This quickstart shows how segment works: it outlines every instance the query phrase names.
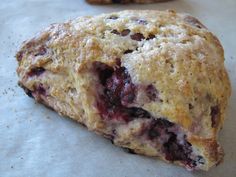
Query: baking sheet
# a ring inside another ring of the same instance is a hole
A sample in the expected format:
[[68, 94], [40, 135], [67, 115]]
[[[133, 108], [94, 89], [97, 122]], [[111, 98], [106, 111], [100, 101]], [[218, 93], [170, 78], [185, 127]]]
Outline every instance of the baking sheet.
[[[236, 42], [236, 25], [235, 21], [236, 11], [236, 0], [230, 0], [219, 1], [213, 0], [177, 0], [163, 3], [144, 5], [116, 5], [98, 6], [86, 4], [83, 0], [15, 0], [13, 1], [5, 0], [0, 2], [0, 115], [0, 177], [97, 177], [180, 177], [202, 177], [200, 176], [215, 177], [224, 176], [231, 177], [236, 176], [236, 121], [235, 117], [236, 113]], [[219, 136], [220, 142], [224, 148], [226, 154], [223, 163], [207, 172], [189, 172], [182, 168], [149, 158], [125, 153], [121, 148], [113, 146], [109, 141], [90, 132], [80, 125], [70, 120], [61, 117], [52, 111], [36, 103], [25, 95], [21, 89], [17, 87], [17, 77], [15, 72], [16, 64], [14, 56], [17, 49], [22, 41], [31, 37], [45, 27], [54, 22], [60, 22], [83, 15], [91, 15], [121, 10], [125, 9], [157, 9], [161, 10], [170, 9], [174, 9], [180, 12], [187, 12], [197, 17], [213, 32], [218, 36], [225, 49], [226, 67], [229, 73], [233, 88], [226, 119], [225, 125]]]

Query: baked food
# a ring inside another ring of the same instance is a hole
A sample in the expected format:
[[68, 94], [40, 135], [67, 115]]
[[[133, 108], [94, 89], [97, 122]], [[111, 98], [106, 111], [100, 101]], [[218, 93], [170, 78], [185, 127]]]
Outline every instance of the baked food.
[[201, 24], [197, 19], [186, 14], [180, 14], [173, 11], [125, 11], [91, 17], [81, 17], [65, 23], [52, 25], [37, 36], [23, 44], [16, 56], [19, 65], [17, 71], [19, 78], [19, 85], [25, 90], [26, 94], [30, 96], [61, 114], [69, 117], [87, 126], [91, 130], [112, 140], [116, 145], [126, 148], [135, 153], [155, 157], [184, 166], [189, 170], [196, 169], [207, 170], [221, 161], [223, 157], [223, 151], [217, 141], [217, 134], [223, 123], [227, 103], [231, 90], [227, 73], [224, 67], [224, 54], [223, 49], [218, 39]]
[[85, 0], [90, 3], [101, 4], [107, 4], [114, 3], [118, 4], [131, 3], [151, 3], [163, 1], [165, 0]]
[[223, 159], [223, 152], [217, 141], [217, 134], [223, 123], [227, 102], [231, 92], [229, 80], [224, 65], [224, 55], [222, 47], [217, 38], [210, 32], [196, 19], [186, 14], [179, 14], [173, 11], [152, 11], [125, 11], [92, 17], [81, 17], [65, 23], [52, 25], [39, 35], [23, 44], [16, 57], [19, 64], [17, 71], [19, 78], [19, 85], [25, 90], [26, 94], [32, 97], [61, 114], [69, 117], [87, 126], [91, 130], [112, 140], [116, 145], [126, 148], [135, 153], [161, 158], [166, 161], [175, 163], [184, 166], [188, 169], [200, 169], [207, 170], [212, 166], [217, 164]]

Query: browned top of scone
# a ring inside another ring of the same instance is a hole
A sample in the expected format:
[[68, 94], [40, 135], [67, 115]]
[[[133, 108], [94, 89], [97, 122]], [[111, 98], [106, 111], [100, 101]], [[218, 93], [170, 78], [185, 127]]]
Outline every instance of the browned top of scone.
[[[142, 104], [142, 108], [157, 116], [166, 117], [171, 121], [179, 124], [193, 134], [206, 138], [210, 138], [215, 136], [215, 132], [220, 128], [223, 122], [225, 109], [230, 93], [230, 85], [227, 73], [224, 67], [224, 54], [223, 49], [217, 38], [210, 32], [196, 19], [186, 14], [179, 14], [173, 11], [134, 11], [129, 10], [125, 11], [92, 17], [81, 17], [63, 24], [55, 24], [41, 33], [40, 37], [38, 37], [26, 42], [18, 53], [17, 58], [20, 63], [18, 70], [18, 74], [23, 78], [25, 68], [31, 68], [44, 63], [46, 69], [53, 71], [61, 70], [66, 72], [70, 72], [70, 75], [75, 75], [84, 70], [92, 61], [99, 61], [107, 64], [111, 66], [115, 65], [116, 59], [120, 57], [122, 66], [126, 67], [131, 77], [134, 84], [153, 84], [158, 91], [159, 102], [150, 102]], [[54, 61], [52, 65], [47, 65], [50, 61]], [[38, 57], [36, 61], [32, 59]]]

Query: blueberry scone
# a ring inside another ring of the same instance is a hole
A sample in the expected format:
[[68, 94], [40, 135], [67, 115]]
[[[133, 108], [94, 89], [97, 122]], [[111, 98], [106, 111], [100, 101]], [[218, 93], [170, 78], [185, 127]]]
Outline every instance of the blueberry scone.
[[161, 158], [165, 161], [181, 165], [190, 170], [197, 169], [207, 170], [211, 167], [221, 162], [223, 157], [223, 151], [217, 140], [217, 135], [223, 124], [227, 102], [231, 93], [230, 83], [224, 65], [224, 52], [219, 40], [200, 23], [197, 19], [186, 14], [180, 14], [173, 11], [125, 11], [91, 17], [80, 17], [74, 20], [59, 24], [54, 24], [32, 39], [24, 43], [16, 56], [18, 63], [17, 72], [19, 76], [19, 85], [25, 90], [26, 94], [61, 114], [69, 117], [85, 125], [89, 129], [110, 139], [114, 144], [126, 148], [132, 152], [149, 156]]
[[164, 1], [166, 0], [85, 0], [90, 3], [101, 4], [107, 4], [114, 3], [118, 4], [131, 3], [152, 3], [157, 2]]

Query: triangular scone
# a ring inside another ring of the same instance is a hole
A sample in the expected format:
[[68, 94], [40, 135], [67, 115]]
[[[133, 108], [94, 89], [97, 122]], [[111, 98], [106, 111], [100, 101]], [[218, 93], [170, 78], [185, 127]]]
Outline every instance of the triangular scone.
[[223, 157], [223, 152], [217, 141], [217, 134], [223, 123], [227, 102], [231, 92], [229, 80], [224, 65], [224, 53], [221, 45], [217, 38], [202, 25], [197, 19], [185, 14], [179, 14], [172, 11], [152, 11], [125, 11], [92, 17], [83, 17], [61, 24], [54, 24], [34, 38], [24, 43], [17, 55], [17, 59], [19, 63], [17, 70], [20, 86], [24, 88], [25, 92], [36, 100], [50, 107], [61, 114], [69, 117], [87, 126], [91, 130], [112, 140], [116, 145], [127, 148], [136, 153], [154, 157], [159, 157], [164, 160], [184, 166], [188, 169], [200, 169], [207, 170], [221, 161]]

